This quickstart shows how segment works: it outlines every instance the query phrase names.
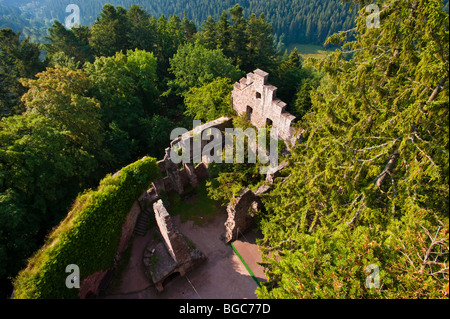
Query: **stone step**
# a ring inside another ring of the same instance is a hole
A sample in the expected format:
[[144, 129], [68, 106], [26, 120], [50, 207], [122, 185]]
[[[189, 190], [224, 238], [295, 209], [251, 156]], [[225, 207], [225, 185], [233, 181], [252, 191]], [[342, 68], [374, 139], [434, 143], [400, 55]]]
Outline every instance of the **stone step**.
[[146, 233], [146, 231], [143, 231], [135, 229], [134, 232], [135, 235], [142, 237], [144, 237]]
[[147, 231], [148, 224], [151, 217], [152, 211], [149, 209], [143, 209], [139, 215], [137, 220], [136, 223], [134, 231], [135, 234], [140, 236], [144, 236]]
[[147, 230], [146, 228], [141, 227], [139, 228], [135, 228], [135, 232], [140, 233], [144, 233], [144, 235]]

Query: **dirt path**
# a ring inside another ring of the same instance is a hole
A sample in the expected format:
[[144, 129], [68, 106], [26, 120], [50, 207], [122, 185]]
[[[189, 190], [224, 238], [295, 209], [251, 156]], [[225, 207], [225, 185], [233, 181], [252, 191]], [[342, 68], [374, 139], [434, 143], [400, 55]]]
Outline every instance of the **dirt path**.
[[257, 263], [262, 261], [261, 254], [258, 249], [256, 242], [256, 238], [262, 238], [262, 232], [252, 232], [247, 233], [243, 235], [233, 243], [234, 246], [246, 263], [257, 279], [261, 282], [267, 281], [267, 278], [265, 276], [263, 267], [257, 264]]
[[[252, 299], [256, 298], [255, 291], [257, 284], [248, 273], [246, 268], [230, 246], [225, 244], [221, 241], [220, 236], [224, 231], [224, 224], [227, 215], [219, 214], [214, 220], [201, 226], [196, 225], [191, 221], [182, 224], [178, 216], [173, 217], [173, 221], [178, 230], [188, 237], [208, 258], [201, 266], [183, 277], [178, 277], [169, 282], [162, 293], [157, 293], [155, 288], [144, 275], [144, 268], [142, 262], [142, 255], [146, 245], [153, 235], [149, 231], [145, 237], [135, 237], [133, 243], [132, 254], [128, 265], [122, 275], [122, 281], [118, 289], [105, 298], [136, 299], [209, 299], [213, 298], [222, 299], [241, 299], [245, 298]], [[251, 245], [246, 248], [251, 250]]]

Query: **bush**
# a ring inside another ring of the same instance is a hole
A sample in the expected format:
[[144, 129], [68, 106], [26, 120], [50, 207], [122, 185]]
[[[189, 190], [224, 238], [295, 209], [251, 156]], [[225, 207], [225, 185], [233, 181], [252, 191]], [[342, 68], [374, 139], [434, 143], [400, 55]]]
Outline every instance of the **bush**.
[[78, 289], [68, 289], [65, 284], [66, 277], [70, 274], [65, 272], [66, 266], [70, 264], [75, 264], [79, 266], [81, 280], [92, 274], [112, 267], [122, 232], [122, 226], [133, 203], [156, 177], [158, 169], [155, 158], [144, 158], [122, 169], [118, 175], [114, 176], [109, 175], [101, 181], [98, 189], [89, 191], [79, 196], [68, 215], [50, 235], [45, 244], [29, 261], [27, 268], [21, 271], [14, 282], [15, 292], [15, 298], [40, 298], [44, 299], [53, 298], [77, 298]]

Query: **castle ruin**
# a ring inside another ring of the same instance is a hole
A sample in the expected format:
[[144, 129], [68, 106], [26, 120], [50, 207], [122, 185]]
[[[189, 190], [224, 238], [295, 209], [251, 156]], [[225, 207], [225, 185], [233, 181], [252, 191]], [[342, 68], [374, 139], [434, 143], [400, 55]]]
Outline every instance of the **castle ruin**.
[[[162, 194], [173, 190], [182, 195], [189, 186], [196, 187], [200, 181], [209, 177], [207, 166], [208, 162], [207, 158], [193, 159], [193, 147], [190, 146], [189, 161], [176, 164], [170, 157], [170, 149], [176, 146], [193, 145], [196, 137], [201, 136], [202, 132], [212, 128], [218, 129], [223, 136], [225, 129], [232, 126], [232, 119], [228, 117], [222, 117], [213, 121], [202, 125], [191, 131], [184, 133], [170, 143], [171, 148], [166, 148], [164, 158], [157, 162], [160, 174], [158, 178], [152, 182], [152, 187], [142, 194], [138, 200], [134, 203], [124, 223], [118, 251], [116, 255], [117, 261], [126, 248], [133, 232], [140, 237], [145, 235], [149, 218], [154, 213], [161, 239], [155, 246], [150, 245], [146, 248], [143, 258], [147, 276], [152, 280], [159, 292], [163, 291], [165, 280], [176, 274], [183, 276], [202, 262], [207, 258], [199, 250], [189, 248], [183, 235], [175, 228], [167, 211], [161, 199]], [[288, 146], [293, 146], [301, 138], [302, 130], [291, 127], [295, 117], [286, 111], [286, 104], [276, 97], [277, 88], [267, 83], [268, 73], [258, 69], [234, 84], [231, 101], [233, 109], [240, 115], [246, 114], [253, 125], [260, 127], [271, 126], [278, 129], [278, 137], [285, 141]], [[249, 189], [243, 190], [239, 196], [233, 198], [227, 208], [228, 218], [225, 224], [225, 233], [221, 235], [226, 243], [236, 240], [242, 234], [254, 227], [254, 217], [256, 212], [265, 209], [260, 197], [270, 191], [270, 186], [288, 163], [283, 162], [279, 166], [269, 169], [265, 183], [254, 192]], [[99, 290], [103, 290], [102, 286], [107, 286], [113, 268], [90, 275], [82, 281], [79, 298], [85, 298], [98, 295]], [[202, 140], [200, 146], [202, 155], [205, 146], [213, 140]]]
[[249, 73], [239, 81], [235, 83], [231, 95], [231, 103], [234, 110], [240, 115], [246, 114], [249, 121], [257, 127], [262, 127], [271, 126], [278, 129], [278, 136], [289, 145], [293, 146], [301, 136], [301, 130], [297, 130], [291, 125], [296, 117], [286, 111], [286, 104], [276, 97], [277, 88], [267, 82], [269, 74], [257, 68], [253, 73]]

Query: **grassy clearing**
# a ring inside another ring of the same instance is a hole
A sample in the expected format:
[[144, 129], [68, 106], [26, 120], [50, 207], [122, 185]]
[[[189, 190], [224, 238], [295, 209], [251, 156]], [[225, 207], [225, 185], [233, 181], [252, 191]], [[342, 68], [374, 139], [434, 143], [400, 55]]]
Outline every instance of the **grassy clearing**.
[[213, 220], [216, 215], [222, 211], [217, 202], [208, 197], [206, 185], [206, 182], [202, 182], [196, 189], [196, 193], [191, 197], [185, 200], [184, 200], [175, 192], [171, 192], [167, 195], [171, 206], [168, 209], [170, 215], [180, 215], [181, 222], [185, 222], [191, 220], [198, 225], [202, 225], [206, 222]]
[[322, 46], [310, 44], [302, 44], [294, 43], [287, 46], [287, 50], [290, 51], [294, 49], [294, 47], [296, 47], [302, 57], [302, 58], [306, 59], [311, 57], [318, 58], [322, 58], [326, 56], [331, 50], [323, 48]]

